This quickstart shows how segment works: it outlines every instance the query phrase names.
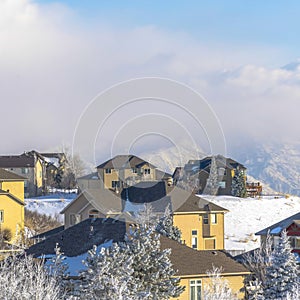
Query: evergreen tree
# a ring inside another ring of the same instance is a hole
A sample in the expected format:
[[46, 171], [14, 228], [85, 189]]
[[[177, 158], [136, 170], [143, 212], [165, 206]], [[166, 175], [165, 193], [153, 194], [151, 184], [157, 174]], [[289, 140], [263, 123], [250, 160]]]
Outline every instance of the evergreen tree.
[[289, 294], [297, 290], [299, 285], [299, 269], [297, 265], [297, 261], [295, 255], [291, 251], [292, 249], [290, 245], [286, 231], [284, 230], [281, 235], [279, 242], [275, 247], [271, 255], [271, 264], [267, 267], [266, 278], [266, 284], [264, 292], [265, 299], [283, 299], [287, 298]]
[[180, 229], [173, 224], [173, 217], [169, 208], [169, 206], [168, 206], [165, 211], [163, 218], [160, 219], [156, 227], [156, 231], [163, 235], [179, 242], [181, 241], [181, 233]]
[[209, 177], [208, 177], [205, 189], [204, 190], [204, 194], [211, 195], [217, 195], [219, 187], [218, 168], [217, 169], [216, 157], [214, 156], [212, 156], [211, 161]]
[[235, 174], [232, 180], [232, 195], [236, 197], [240, 197], [243, 198], [247, 197], [247, 192], [246, 187], [245, 176], [244, 171], [239, 168], [238, 167], [235, 171]]
[[[133, 259], [133, 276], [135, 280], [134, 283], [139, 299], [163, 300], [173, 297], [177, 297], [182, 293], [183, 289], [179, 284], [180, 279], [174, 277], [175, 273], [170, 260], [170, 249], [161, 250], [159, 234], [155, 233], [156, 224], [154, 224], [148, 220], [152, 218], [146, 217], [144, 220], [139, 216], [139, 224], [130, 228], [130, 232], [126, 235], [125, 239], [126, 247]], [[142, 211], [140, 215], [144, 215]]]
[[121, 300], [131, 300], [135, 299], [135, 286], [132, 275], [133, 271], [132, 265], [133, 259], [130, 255], [130, 251], [124, 251], [127, 247], [123, 245], [122, 249], [118, 244], [114, 243], [110, 248], [102, 248], [98, 254], [96, 245], [89, 251], [88, 256], [84, 262], [87, 269], [80, 274], [84, 280], [84, 283], [81, 288], [82, 299], [86, 299]]

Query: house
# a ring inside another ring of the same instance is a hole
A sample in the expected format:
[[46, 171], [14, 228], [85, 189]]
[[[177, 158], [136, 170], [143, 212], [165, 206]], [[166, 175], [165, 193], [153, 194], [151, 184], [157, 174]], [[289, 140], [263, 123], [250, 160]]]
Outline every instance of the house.
[[[251, 273], [242, 265], [234, 261], [229, 255], [222, 251], [216, 250], [197, 251], [161, 235], [160, 240], [162, 249], [171, 249], [171, 254], [170, 258], [175, 270], [177, 270], [176, 276], [181, 278], [180, 284], [186, 287], [184, 293], [176, 299], [180, 300], [201, 299], [199, 295], [201, 295], [205, 286], [209, 281], [207, 271], [211, 270], [214, 266], [222, 269], [221, 274], [228, 282], [233, 291], [238, 293], [240, 299], [244, 299], [244, 277]], [[57, 233], [51, 235], [41, 242], [30, 247], [26, 252], [37, 257], [54, 255], [57, 242], [66, 257], [65, 261], [78, 268], [70, 270], [72, 275], [75, 277], [79, 270], [85, 268], [80, 263], [86, 256], [89, 249], [95, 245], [101, 247], [109, 246], [113, 242], [123, 242], [127, 228], [126, 221], [109, 218], [98, 218], [96, 219], [88, 219]]]
[[24, 198], [24, 178], [14, 173], [7, 171], [3, 169], [0, 169], [0, 229], [1, 233], [5, 240], [9, 242], [13, 242], [23, 233], [24, 227], [24, 205], [25, 207]]
[[46, 185], [49, 186], [53, 186], [56, 184], [55, 179], [56, 175], [60, 173], [61, 174], [62, 174], [64, 170], [64, 166], [67, 160], [66, 156], [64, 153], [60, 152], [39, 153], [35, 151], [42, 159], [44, 161], [46, 170]]
[[262, 193], [262, 186], [260, 182], [248, 182], [247, 180], [246, 185], [247, 194], [249, 197], [253, 197], [260, 196]]
[[213, 249], [224, 249], [224, 215], [227, 210], [204, 199], [175, 186], [170, 186], [164, 181], [142, 181], [133, 186], [128, 187], [116, 192], [114, 190], [102, 189], [86, 189], [60, 213], [64, 214], [65, 229], [89, 218], [101, 218], [111, 216], [117, 216], [123, 213], [127, 213], [131, 214], [141, 209], [145, 203], [151, 204], [154, 212], [159, 216], [163, 215], [168, 206], [173, 213], [173, 223], [182, 231], [182, 241], [188, 246], [198, 250]]
[[[179, 186], [184, 185], [189, 186], [189, 189], [195, 192], [200, 194], [204, 193], [208, 177], [209, 177], [212, 159], [212, 155], [199, 160], [191, 160], [183, 167], [177, 167], [173, 174], [173, 180], [175, 184]], [[241, 164], [231, 158], [227, 158], [221, 155], [215, 156], [217, 168], [219, 185], [218, 195], [231, 195], [232, 185], [232, 180], [234, 176], [237, 169], [242, 170], [245, 174], [245, 182], [246, 180], [246, 168]]]
[[21, 176], [25, 178], [24, 192], [26, 197], [38, 196], [43, 194], [45, 190], [46, 176], [46, 167], [43, 158], [34, 151], [29, 152], [25, 152], [20, 155], [16, 155], [0, 156], [0, 167]]
[[159, 170], [152, 164], [134, 155], [118, 155], [113, 158], [108, 160], [101, 164], [97, 166], [97, 172], [78, 178], [77, 180], [79, 188], [82, 191], [87, 188], [90, 188], [96, 186], [102, 188], [108, 189], [119, 190], [129, 185], [133, 185], [141, 181], [157, 181], [162, 180], [166, 181], [170, 184], [172, 184], [172, 175]]
[[256, 235], [260, 235], [261, 237], [261, 243], [265, 243], [268, 234], [271, 236], [273, 245], [274, 247], [278, 242], [282, 231], [285, 230], [287, 231], [287, 235], [289, 236], [292, 248], [293, 248], [293, 252], [298, 254], [299, 256], [300, 254], [300, 213], [291, 216], [262, 230], [256, 233]]

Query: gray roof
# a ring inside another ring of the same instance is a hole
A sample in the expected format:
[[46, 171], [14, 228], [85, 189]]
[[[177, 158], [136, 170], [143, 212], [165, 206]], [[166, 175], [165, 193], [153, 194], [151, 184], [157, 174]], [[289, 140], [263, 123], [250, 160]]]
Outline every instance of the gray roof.
[[62, 213], [63, 213], [78, 200], [78, 199], [82, 197], [94, 207], [98, 210], [104, 214], [110, 213], [114, 213], [114, 212], [118, 213], [122, 211], [122, 201], [119, 194], [107, 189], [102, 189], [98, 188], [100, 189], [87, 189], [83, 191], [80, 195], [65, 207], [61, 212]]
[[174, 213], [197, 212], [213, 212], [211, 211], [218, 212], [228, 212], [228, 210], [222, 207], [208, 201], [200, 197], [199, 197], [192, 193], [184, 190], [176, 186], [172, 188], [171, 189], [168, 194], [171, 198], [172, 205], [172, 209]]
[[30, 167], [34, 167], [35, 163], [35, 161], [34, 156], [33, 156], [29, 154], [21, 154], [23, 155], [5, 156], [0, 156], [0, 168], [15, 168]]
[[[120, 242], [124, 241], [126, 230], [126, 222], [111, 219], [88, 219], [63, 231], [49, 237], [45, 240], [30, 247], [26, 252], [36, 257], [55, 253], [55, 249], [57, 242], [63, 254], [69, 257], [73, 257], [85, 253], [95, 245], [97, 246], [111, 240], [114, 242]], [[171, 261], [174, 267], [178, 271], [176, 275], [180, 276], [197, 275], [201, 274], [205, 275], [207, 271], [211, 270], [213, 266], [222, 267], [222, 274], [249, 274], [250, 272], [242, 265], [233, 260], [231, 257], [222, 251], [211, 250], [201, 251], [195, 250], [163, 236], [160, 236], [161, 246], [162, 249], [171, 249]]]
[[101, 164], [96, 167], [101, 169], [105, 168], [114, 169], [123, 169], [138, 168], [146, 164], [149, 164], [152, 168], [156, 168], [155, 166], [144, 160], [134, 155], [118, 155], [113, 158], [108, 160]]
[[270, 236], [271, 235], [280, 235], [282, 231], [291, 225], [292, 223], [297, 222], [300, 220], [300, 213], [295, 214], [287, 218], [264, 229], [254, 234], [259, 235], [267, 235], [269, 231]]
[[1, 168], [0, 169], [0, 180], [17, 181], [23, 181], [27, 179], [23, 177], [12, 172], [5, 170]]
[[89, 250], [95, 245], [100, 245], [110, 240], [115, 242], [124, 240], [126, 229], [126, 223], [124, 222], [109, 218], [107, 219], [98, 218], [96, 219], [87, 219], [77, 224], [55, 234], [50, 236], [46, 239], [30, 247], [26, 252], [36, 257], [43, 255], [54, 254], [56, 245], [58, 244], [65, 256], [72, 257], [80, 255], [87, 252]]

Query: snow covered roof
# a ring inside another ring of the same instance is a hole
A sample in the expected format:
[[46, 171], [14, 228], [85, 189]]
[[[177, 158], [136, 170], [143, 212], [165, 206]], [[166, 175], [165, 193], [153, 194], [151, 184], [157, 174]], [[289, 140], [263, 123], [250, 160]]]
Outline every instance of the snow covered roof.
[[293, 223], [298, 223], [300, 219], [300, 213], [298, 213], [289, 217], [264, 229], [254, 234], [259, 235], [267, 235], [269, 231], [270, 236], [271, 235], [281, 235], [279, 234], [283, 231], [282, 230], [286, 229]]

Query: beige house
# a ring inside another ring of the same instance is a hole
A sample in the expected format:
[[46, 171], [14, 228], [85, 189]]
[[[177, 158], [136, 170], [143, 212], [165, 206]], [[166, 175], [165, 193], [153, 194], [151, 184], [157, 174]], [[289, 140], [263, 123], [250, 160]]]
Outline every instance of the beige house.
[[193, 194], [174, 186], [168, 186], [165, 181], [149, 182], [144, 181], [132, 186], [125, 188], [120, 192], [107, 189], [86, 189], [61, 212], [64, 216], [65, 222], [65, 229], [89, 218], [96, 218], [115, 217], [123, 213], [132, 213], [142, 208], [145, 203], [150, 203], [155, 213], [162, 216], [167, 206], [173, 213], [173, 223], [182, 231], [182, 242], [193, 249], [202, 250], [224, 249], [224, 215], [227, 210]]
[[46, 166], [44, 160], [34, 151], [29, 152], [24, 152], [23, 154], [19, 155], [0, 156], [0, 167], [8, 171], [12, 172], [25, 178], [24, 187], [24, 191], [25, 197], [37, 196], [42, 195], [45, 190], [46, 172]]
[[172, 182], [172, 175], [159, 170], [152, 164], [134, 155], [118, 155], [97, 166], [97, 172], [78, 178], [77, 180], [79, 188], [82, 192], [84, 189], [99, 188], [111, 189], [117, 191], [129, 185], [133, 185], [142, 181], [158, 181], [162, 180], [167, 181], [170, 185]]

